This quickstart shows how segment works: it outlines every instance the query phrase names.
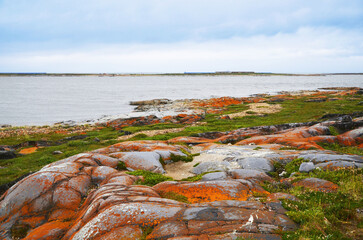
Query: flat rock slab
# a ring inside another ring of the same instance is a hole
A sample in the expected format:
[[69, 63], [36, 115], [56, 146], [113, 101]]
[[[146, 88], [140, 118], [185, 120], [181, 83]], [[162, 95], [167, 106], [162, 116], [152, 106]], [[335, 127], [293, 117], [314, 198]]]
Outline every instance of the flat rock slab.
[[214, 173], [210, 173], [203, 175], [201, 181], [207, 181], [220, 180], [224, 180], [228, 178], [227, 174], [224, 172], [216, 172]]
[[257, 157], [249, 157], [245, 158], [237, 160], [239, 165], [244, 169], [249, 169], [261, 171], [265, 172], [269, 172], [274, 170], [274, 168], [271, 160], [265, 158]]
[[363, 163], [363, 157], [357, 156], [347, 155], [331, 154], [319, 153], [315, 153], [311, 154], [307, 153], [308, 154], [302, 154], [298, 156], [300, 157], [313, 162], [316, 164], [321, 163], [333, 161], [341, 161], [354, 162]]
[[363, 163], [350, 162], [344, 161], [329, 161], [331, 162], [320, 163], [315, 166], [325, 170], [337, 170], [345, 168], [361, 168], [363, 167]]
[[229, 174], [235, 179], [247, 179], [245, 180], [252, 179], [258, 181], [272, 181], [272, 178], [270, 177], [265, 173], [261, 171], [254, 170], [248, 169], [236, 169], [229, 172]]
[[323, 180], [324, 179], [312, 178], [307, 178], [294, 183], [293, 182], [293, 186], [301, 186], [315, 191], [326, 192], [336, 192], [338, 189], [338, 185], [335, 184], [329, 181]]

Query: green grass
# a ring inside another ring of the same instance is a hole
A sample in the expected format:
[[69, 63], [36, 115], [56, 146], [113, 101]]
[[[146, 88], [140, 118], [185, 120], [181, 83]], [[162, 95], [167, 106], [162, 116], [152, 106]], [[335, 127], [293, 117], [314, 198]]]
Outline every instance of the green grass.
[[170, 157], [171, 161], [176, 162], [180, 161], [187, 162], [192, 162], [193, 160], [193, 156], [190, 154], [185, 155], [187, 156], [176, 155], [172, 153], [171, 153]]
[[336, 136], [340, 135], [339, 134], [339, 133], [338, 129], [333, 126], [329, 126], [329, 130], [331, 134], [331, 135]]
[[359, 148], [355, 146], [344, 146], [337, 143], [317, 143], [321, 146], [326, 149], [335, 151], [341, 153], [346, 154], [350, 154], [363, 155], [363, 149]]
[[184, 126], [185, 125], [180, 124], [166, 123], [160, 123], [158, 124], [142, 126], [135, 126], [125, 127], [121, 130], [128, 131], [134, 133], [141, 131], [152, 130], [170, 129], [171, 128], [180, 128]]
[[[183, 131], [175, 133], [171, 133], [145, 138], [152, 140], [167, 140], [175, 137], [184, 136], [189, 136], [200, 133], [212, 131], [229, 131], [240, 128], [267, 125], [272, 125], [288, 123], [317, 121], [324, 115], [330, 113], [352, 113], [361, 109], [358, 103], [363, 100], [363, 96], [359, 95], [355, 95], [354, 101], [349, 97], [345, 97], [341, 100], [321, 102], [303, 102], [309, 97], [305, 97], [298, 99], [290, 100], [279, 103], [282, 107], [282, 111], [264, 116], [251, 115], [239, 118], [227, 119], [219, 119], [220, 114], [207, 114], [203, 121], [207, 123], [206, 125], [186, 127]], [[247, 107], [247, 105], [231, 105], [237, 108], [236, 106]], [[227, 113], [231, 111], [227, 109]]]
[[308, 162], [308, 160], [306, 160], [303, 158], [299, 158], [295, 159], [285, 165], [285, 169], [286, 173], [285, 175], [286, 177], [291, 175], [291, 173], [296, 172], [300, 171], [299, 170], [299, 166], [300, 168], [301, 163], [306, 162]]
[[359, 228], [362, 228], [362, 221], [356, 213], [356, 209], [363, 207], [363, 187], [362, 183], [363, 179], [362, 175], [363, 169], [343, 169], [335, 171], [327, 171], [315, 170], [309, 173], [301, 173], [294, 177], [297, 180], [309, 177], [313, 177], [327, 180], [339, 185], [338, 193], [330, 193], [316, 192], [300, 187], [294, 187], [290, 184], [281, 182], [271, 183], [266, 182], [263, 186], [268, 192], [284, 192], [292, 194], [300, 200], [296, 201], [283, 200], [283, 206], [288, 210], [287, 215], [293, 220], [300, 225], [299, 229], [293, 232], [287, 232], [283, 233], [283, 239], [358, 239], [357, 233]]
[[[44, 166], [48, 164], [77, 154], [86, 152], [111, 145], [117, 142], [113, 139], [121, 134], [109, 128], [99, 130], [87, 132], [88, 138], [81, 140], [70, 141], [57, 146], [52, 146], [44, 148], [39, 148], [36, 152], [12, 159], [4, 160], [0, 161], [0, 171], [0, 184], [8, 183], [30, 172], [35, 172], [39, 170]], [[38, 140], [39, 135], [32, 135], [30, 139]], [[94, 141], [95, 136], [104, 141], [105, 142], [98, 142]], [[53, 155], [53, 151], [60, 151], [64, 154]], [[47, 140], [57, 139], [52, 135], [48, 136]], [[56, 137], [62, 139], [69, 136], [62, 135], [62, 137], [58, 136]], [[43, 139], [45, 136], [40, 135]], [[5, 138], [2, 142], [6, 142]]]
[[191, 203], [189, 202], [187, 197], [183, 195], [173, 192], [161, 192], [160, 195], [163, 198], [171, 199], [177, 201], [189, 204]]
[[149, 186], [153, 186], [161, 182], [168, 181], [172, 181], [174, 180], [170, 177], [168, 177], [158, 173], [155, 173], [143, 170], [138, 170], [131, 172], [127, 172], [127, 174], [137, 176], [142, 176], [144, 177], [144, 181], [138, 180], [136, 183], [136, 184]]

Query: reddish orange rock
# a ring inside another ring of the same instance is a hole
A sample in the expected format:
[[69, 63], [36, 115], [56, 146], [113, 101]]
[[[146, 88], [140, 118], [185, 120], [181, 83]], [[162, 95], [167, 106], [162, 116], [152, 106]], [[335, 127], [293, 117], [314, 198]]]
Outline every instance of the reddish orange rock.
[[173, 192], [187, 197], [189, 202], [194, 203], [206, 202], [210, 202], [224, 200], [238, 200], [243, 201], [248, 199], [251, 195], [248, 187], [239, 182], [235, 181], [225, 180], [219, 181], [213, 181], [201, 182], [187, 183], [165, 182], [159, 184], [153, 187], [158, 193], [167, 192]]
[[293, 182], [293, 186], [301, 186], [310, 189], [314, 191], [327, 192], [336, 192], [338, 189], [338, 185], [335, 184], [329, 181], [324, 180], [316, 178], [307, 178], [294, 183]]
[[45, 224], [31, 231], [24, 240], [49, 240], [60, 239], [60, 238], [65, 232], [68, 228], [70, 224], [69, 222], [64, 222], [54, 221]]
[[141, 239], [143, 234], [142, 230], [137, 226], [123, 226], [125, 227], [121, 227], [114, 229], [113, 229], [109, 232], [105, 234], [94, 239], [95, 240], [121, 240], [119, 239], [126, 240], [130, 240]]
[[24, 155], [33, 153], [39, 148], [37, 147], [29, 147], [31, 148], [27, 148], [20, 150], [22, 151], [19, 151], [20, 154], [24, 154]]
[[188, 234], [188, 230], [185, 223], [182, 221], [169, 221], [171, 222], [167, 222], [161, 223], [155, 227], [151, 234], [147, 236], [147, 239], [163, 239], [173, 237], [186, 235]]

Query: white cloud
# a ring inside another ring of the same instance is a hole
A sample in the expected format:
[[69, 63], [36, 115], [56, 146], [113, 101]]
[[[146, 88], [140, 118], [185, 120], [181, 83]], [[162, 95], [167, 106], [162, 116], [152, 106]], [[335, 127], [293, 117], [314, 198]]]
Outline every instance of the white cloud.
[[353, 31], [345, 31], [337, 29], [325, 28], [314, 29], [310, 28], [302, 28], [292, 34], [282, 33], [271, 36], [260, 35], [242, 38], [233, 38], [225, 40], [219, 40], [200, 42], [188, 41], [164, 44], [134, 44], [112, 45], [87, 45], [81, 48], [58, 51], [48, 51], [0, 56], [0, 71], [5, 72], [93, 72], [97, 73], [102, 72], [174, 72], [207, 71], [222, 71], [226, 70], [237, 71], [291, 72], [307, 73], [324, 72], [362, 72], [363, 60], [363, 36]]

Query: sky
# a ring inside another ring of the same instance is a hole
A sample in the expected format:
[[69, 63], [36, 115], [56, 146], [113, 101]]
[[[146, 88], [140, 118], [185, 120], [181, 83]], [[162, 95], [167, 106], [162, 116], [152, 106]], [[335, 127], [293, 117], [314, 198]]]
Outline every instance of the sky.
[[27, 0], [0, 0], [0, 72], [97, 73], [161, 73], [184, 72], [245, 71], [285, 73], [336, 73], [363, 72], [363, 0], [194, 0]]

